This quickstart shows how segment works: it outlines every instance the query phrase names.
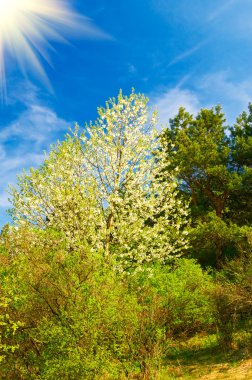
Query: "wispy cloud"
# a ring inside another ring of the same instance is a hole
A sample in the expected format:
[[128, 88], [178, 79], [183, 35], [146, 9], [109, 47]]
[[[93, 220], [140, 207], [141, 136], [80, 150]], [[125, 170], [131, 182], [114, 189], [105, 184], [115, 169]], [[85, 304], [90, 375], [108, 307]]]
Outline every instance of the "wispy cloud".
[[14, 107], [19, 101], [20, 94], [22, 94], [23, 101], [22, 104], [24, 108], [19, 115], [19, 116], [6, 125], [1, 125], [0, 136], [0, 175], [1, 179], [0, 190], [0, 209], [2, 212], [0, 219], [0, 223], [6, 222], [5, 209], [9, 206], [7, 190], [9, 184], [15, 184], [17, 174], [21, 173], [22, 169], [27, 169], [30, 167], [36, 167], [41, 164], [44, 158], [43, 151], [49, 149], [50, 144], [54, 143], [58, 138], [62, 137], [71, 125], [71, 123], [58, 116], [56, 112], [41, 100], [37, 95], [37, 89], [30, 84], [25, 84], [19, 86], [19, 90], [11, 99]]
[[[161, 15], [168, 23], [173, 25], [174, 21], [179, 25], [183, 24], [183, 29], [189, 26], [193, 26], [192, 33], [198, 32], [199, 30], [203, 33], [210, 28], [213, 32], [216, 27], [216, 23], [213, 21], [222, 21], [222, 25], [218, 25], [217, 29], [220, 30], [222, 26], [230, 31], [236, 29], [236, 19], [239, 15], [248, 16], [251, 20], [251, 0], [220, 0], [204, 1], [196, 0], [194, 1], [182, 0], [174, 2], [174, 0], [152, 0], [153, 9]], [[225, 20], [225, 24], [223, 26], [223, 20]], [[232, 19], [232, 23], [230, 24], [230, 19]], [[247, 12], [249, 8], [250, 12]]]
[[167, 67], [168, 68], [181, 61], [185, 60], [185, 59], [190, 57], [191, 56], [201, 48], [205, 45], [207, 44], [207, 40], [205, 40], [195, 45], [191, 48], [186, 50], [180, 54], [175, 57], [175, 58], [170, 61]]
[[210, 22], [215, 20], [221, 16], [226, 12], [236, 3], [237, 3], [237, 0], [230, 0], [225, 2], [221, 5], [222, 6], [216, 8], [208, 17], [208, 21]]

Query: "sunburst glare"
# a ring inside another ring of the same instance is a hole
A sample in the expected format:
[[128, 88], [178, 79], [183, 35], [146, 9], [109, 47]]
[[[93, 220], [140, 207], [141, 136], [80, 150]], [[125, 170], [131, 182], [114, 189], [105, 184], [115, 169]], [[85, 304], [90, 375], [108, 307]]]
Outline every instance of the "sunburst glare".
[[50, 88], [50, 84], [42, 64], [43, 60], [51, 64], [48, 50], [54, 50], [49, 41], [65, 41], [63, 36], [66, 30], [70, 33], [77, 32], [86, 36], [99, 37], [107, 37], [104, 33], [94, 26], [88, 18], [81, 16], [73, 10], [69, 3], [63, 0], [0, 0], [0, 86], [4, 95], [6, 89], [6, 77], [5, 62], [7, 57], [12, 59], [15, 58], [19, 67], [25, 73], [29, 70], [35, 72], [40, 79]]

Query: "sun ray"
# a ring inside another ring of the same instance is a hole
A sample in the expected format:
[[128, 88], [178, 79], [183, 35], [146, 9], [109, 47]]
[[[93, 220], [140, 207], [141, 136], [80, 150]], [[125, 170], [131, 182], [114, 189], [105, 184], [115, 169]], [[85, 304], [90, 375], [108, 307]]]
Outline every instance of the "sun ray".
[[5, 61], [7, 56], [15, 57], [21, 70], [25, 73], [30, 70], [36, 73], [42, 82], [48, 87], [51, 87], [42, 63], [45, 61], [52, 66], [50, 58], [49, 51], [55, 51], [49, 41], [67, 42], [63, 34], [67, 31], [68, 35], [75, 32], [81, 35], [98, 38], [106, 38], [110, 37], [94, 26], [88, 18], [80, 15], [74, 11], [69, 2], [62, 0], [0, 0], [0, 87], [3, 98], [6, 93], [6, 78]]

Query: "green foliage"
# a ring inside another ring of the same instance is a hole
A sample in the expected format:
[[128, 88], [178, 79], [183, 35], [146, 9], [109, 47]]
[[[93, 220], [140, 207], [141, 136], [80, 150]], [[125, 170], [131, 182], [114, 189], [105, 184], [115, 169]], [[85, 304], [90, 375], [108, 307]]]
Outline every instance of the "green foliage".
[[5, 245], [0, 243], [0, 265], [1, 269], [0, 276], [0, 363], [5, 361], [9, 354], [13, 354], [18, 348], [17, 342], [13, 343], [9, 340], [15, 336], [17, 331], [23, 324], [17, 319], [15, 315], [9, 315], [9, 307], [11, 303], [18, 300], [14, 292], [10, 289], [6, 288], [3, 280], [7, 274], [6, 271], [6, 267], [8, 264], [8, 256], [5, 247]]
[[51, 230], [41, 231], [34, 229], [20, 228], [18, 232], [10, 230], [1, 238], [6, 252], [1, 256], [2, 262], [1, 271], [2, 297], [10, 297], [4, 313], [9, 314], [10, 321], [19, 321], [15, 334], [5, 334], [5, 346], [16, 348], [6, 351], [0, 370], [0, 378], [45, 379], [98, 379], [108, 375], [110, 379], [128, 377], [127, 373], [147, 372], [153, 367], [158, 368], [167, 350], [170, 340], [177, 336], [187, 336], [208, 326], [211, 322], [211, 303], [207, 289], [211, 287], [210, 277], [192, 260], [177, 260], [173, 265], [143, 266], [142, 270], [131, 275], [119, 275], [110, 265], [106, 264], [102, 255], [93, 253], [82, 248], [73, 252], [69, 256], [66, 240], [62, 234]]
[[216, 276], [217, 284], [214, 294], [214, 308], [218, 331], [220, 344], [228, 348], [232, 347], [234, 339], [234, 334], [240, 327], [250, 335], [250, 345], [252, 348], [252, 321], [251, 317], [252, 313], [252, 247], [251, 233], [248, 237], [249, 248], [246, 249], [246, 255], [243, 255], [230, 261], [224, 266], [222, 271]]
[[231, 130], [232, 144], [232, 152], [233, 164], [236, 166], [237, 170], [241, 170], [244, 166], [251, 168], [252, 156], [252, 103], [249, 103], [248, 109], [248, 113], [244, 112], [238, 117], [234, 126]]
[[141, 303], [149, 305], [152, 310], [154, 318], [165, 330], [166, 336], [172, 338], [175, 336], [183, 335], [187, 336], [201, 330], [212, 323], [211, 305], [211, 291], [212, 287], [211, 278], [207, 273], [202, 271], [201, 266], [191, 259], [178, 259], [173, 262], [173, 264], [164, 266], [155, 266], [152, 270], [151, 275], [147, 276], [143, 274], [138, 275], [137, 280]]
[[22, 326], [22, 322], [12, 320], [9, 314], [8, 313], [8, 307], [12, 300], [9, 298], [2, 296], [1, 295], [0, 302], [0, 363], [4, 362], [9, 355], [9, 354], [13, 354], [19, 347], [19, 345], [14, 343], [13, 344], [9, 343], [9, 338], [11, 338], [16, 335], [17, 330]]
[[178, 167], [182, 190], [191, 197], [194, 213], [197, 217], [202, 212], [214, 210], [219, 217], [223, 215], [226, 199], [226, 193], [230, 185], [230, 180], [233, 184], [236, 180], [236, 175], [231, 174], [227, 165], [229, 161], [230, 150], [225, 132], [224, 117], [219, 106], [214, 109], [202, 109], [195, 118], [181, 107], [178, 114], [175, 118], [170, 120], [170, 126], [162, 133], [161, 138], [164, 148], [170, 157], [172, 153], [172, 164]]
[[203, 265], [212, 265], [220, 269], [226, 258], [231, 258], [239, 255], [241, 251], [240, 246], [243, 239], [243, 250], [246, 245], [246, 233], [243, 226], [251, 226], [251, 194], [252, 174], [251, 170], [252, 132], [252, 108], [250, 104], [248, 116], [245, 111], [238, 119], [233, 128], [228, 129], [225, 125], [225, 119], [220, 106], [210, 109], [202, 109], [195, 118], [181, 107], [176, 117], [170, 120], [170, 126], [162, 132], [160, 137], [163, 151], [167, 153], [167, 158], [174, 168], [178, 166], [178, 177], [180, 181], [180, 195], [190, 200], [192, 215], [192, 224], [194, 228], [191, 235], [192, 243], [191, 255], [198, 258]]
[[216, 214], [212, 212], [205, 215], [204, 220], [199, 220], [195, 228], [191, 230], [190, 238], [192, 239], [192, 245], [193, 247], [192, 254], [196, 256], [204, 267], [210, 265], [219, 268], [224, 264], [223, 259], [230, 260], [239, 255], [246, 255], [250, 248], [249, 237], [251, 233], [251, 229], [246, 226], [240, 227], [230, 222], [226, 222], [222, 219], [216, 216]]
[[124, 360], [127, 350], [126, 338], [129, 333], [129, 340], [135, 329], [137, 304], [134, 297], [128, 295], [122, 280], [118, 280], [114, 271], [108, 268], [100, 256], [81, 251], [68, 254], [62, 236], [52, 231], [44, 231], [27, 230], [19, 231], [19, 241], [23, 241], [23, 246], [18, 247], [19, 251], [2, 270], [4, 276], [2, 281], [7, 293], [12, 292], [15, 296], [16, 301], [9, 303], [7, 312], [11, 317], [15, 315], [22, 323], [22, 328], [17, 330], [15, 336], [10, 336], [7, 342], [11, 346], [15, 344], [19, 348], [12, 354], [6, 354], [6, 360], [2, 363], [1, 376], [7, 375], [11, 378], [72, 379], [94, 379], [97, 374], [101, 375], [105, 369], [113, 372], [113, 366], [117, 368], [116, 363]]
[[244, 112], [239, 116], [233, 128], [230, 128], [231, 136], [231, 160], [233, 168], [239, 175], [241, 179], [241, 183], [240, 188], [232, 193], [229, 204], [229, 213], [231, 218], [239, 224], [243, 224], [252, 225], [252, 104], [250, 103], [248, 113]]

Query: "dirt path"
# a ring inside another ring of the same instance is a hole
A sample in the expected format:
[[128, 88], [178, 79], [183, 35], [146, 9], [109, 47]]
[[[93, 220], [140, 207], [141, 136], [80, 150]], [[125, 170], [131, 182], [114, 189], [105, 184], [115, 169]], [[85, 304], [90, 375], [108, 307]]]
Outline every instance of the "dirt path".
[[159, 380], [224, 380], [252, 380], [252, 359], [245, 359], [240, 362], [233, 365], [228, 363], [212, 364], [198, 364], [183, 366], [178, 361], [177, 365], [168, 367], [168, 369], [162, 372], [157, 378]]
[[252, 380], [252, 359], [248, 359], [250, 360], [245, 360], [238, 365], [234, 367], [230, 367], [230, 365], [220, 364], [218, 364], [212, 367], [210, 373], [206, 375], [199, 377], [199, 379], [204, 380], [237, 380]]

